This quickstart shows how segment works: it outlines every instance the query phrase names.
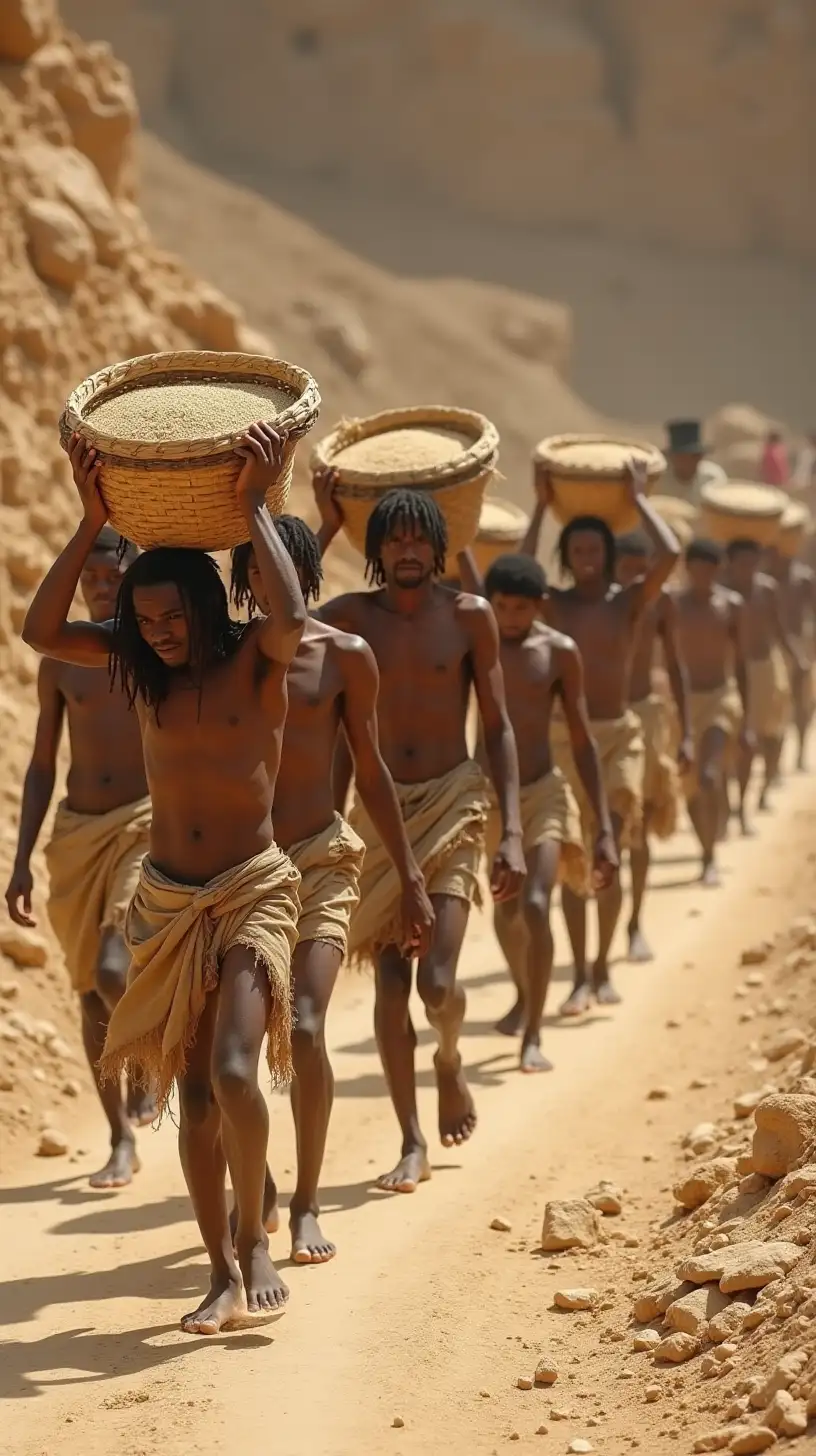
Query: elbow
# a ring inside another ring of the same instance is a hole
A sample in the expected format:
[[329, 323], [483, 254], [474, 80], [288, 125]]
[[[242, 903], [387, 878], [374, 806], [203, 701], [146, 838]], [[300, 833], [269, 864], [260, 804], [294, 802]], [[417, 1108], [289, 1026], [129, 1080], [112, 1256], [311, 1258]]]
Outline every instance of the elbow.
[[21, 631], [21, 638], [24, 644], [42, 656], [48, 652], [50, 645], [42, 631], [37, 629], [36, 621], [32, 621], [30, 612], [25, 619]]

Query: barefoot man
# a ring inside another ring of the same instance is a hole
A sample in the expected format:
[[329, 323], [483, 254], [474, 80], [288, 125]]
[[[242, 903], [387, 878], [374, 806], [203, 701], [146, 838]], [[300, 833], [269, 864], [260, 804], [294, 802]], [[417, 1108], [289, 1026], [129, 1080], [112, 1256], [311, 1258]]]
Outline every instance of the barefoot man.
[[[478, 897], [478, 871], [483, 849], [487, 804], [483, 773], [466, 748], [466, 719], [471, 686], [477, 694], [486, 753], [503, 827], [492, 868], [491, 887], [497, 900], [515, 896], [524, 876], [516, 747], [505, 704], [495, 621], [485, 600], [440, 586], [435, 579], [444, 573], [448, 531], [432, 495], [418, 490], [392, 490], [381, 497], [368, 522], [366, 549], [369, 578], [377, 590], [344, 595], [327, 604], [320, 614], [330, 624], [363, 637], [372, 650], [380, 673], [378, 717], [384, 759], [395, 782], [409, 842], [423, 872], [435, 914], [435, 933], [429, 952], [418, 960], [417, 988], [440, 1044], [434, 1058], [439, 1102], [439, 1136], [446, 1147], [470, 1138], [477, 1118], [457, 1047], [465, 1010], [465, 992], [455, 977], [471, 904]], [[395, 1168], [378, 1182], [386, 1191], [411, 1192], [430, 1175], [427, 1145], [418, 1123], [414, 1058], [416, 1038], [409, 1011], [413, 954], [402, 947], [401, 886], [364, 805], [357, 802], [351, 816], [367, 846], [360, 887], [362, 900], [351, 926], [350, 953], [358, 959], [373, 959], [376, 978], [375, 1027], [382, 1062], [402, 1134], [402, 1154]], [[335, 535], [343, 523], [330, 474], [315, 483], [326, 536]], [[342, 802], [344, 786], [338, 774], [338, 797]]]
[[749, 693], [746, 665], [745, 607], [740, 597], [718, 582], [724, 553], [715, 542], [696, 540], [689, 545], [685, 555], [687, 584], [674, 595], [676, 634], [680, 656], [685, 664], [689, 689], [689, 712], [693, 742], [693, 768], [687, 773], [684, 785], [692, 824], [702, 849], [702, 884], [715, 888], [720, 882], [714, 851], [727, 811], [727, 781], [730, 761], [736, 758], [738, 742], [743, 744], [746, 752], [752, 752], [752, 740], [747, 730]]
[[[745, 602], [746, 650], [751, 712], [748, 721], [764, 764], [764, 775], [758, 806], [761, 811], [768, 807], [768, 794], [778, 775], [785, 732], [789, 722], [792, 686], [795, 694], [809, 666], [805, 652], [790, 637], [784, 622], [779, 588], [771, 576], [761, 570], [762, 551], [758, 543], [747, 538], [731, 540], [727, 548], [727, 583]], [[742, 826], [746, 829], [745, 802], [754, 754], [744, 747], [739, 760], [740, 813]]]
[[[632, 661], [629, 693], [631, 705], [641, 722], [645, 747], [642, 830], [630, 851], [632, 890], [632, 910], [628, 929], [630, 962], [646, 963], [654, 957], [640, 925], [650, 866], [649, 834], [666, 841], [675, 833], [681, 796], [679, 769], [687, 773], [693, 757], [685, 668], [677, 652], [674, 600], [665, 587], [642, 616]], [[616, 539], [617, 581], [625, 588], [644, 575], [653, 552], [651, 543], [644, 532], [634, 532]], [[680, 744], [676, 758], [672, 751], [672, 726], [669, 703], [664, 693], [654, 688], [653, 677], [659, 647], [662, 651], [662, 664], [666, 669], [680, 727]]]
[[[273, 809], [276, 838], [300, 872], [298, 940], [292, 963], [294, 1006], [292, 1106], [296, 1130], [298, 1176], [289, 1211], [293, 1262], [325, 1263], [337, 1252], [319, 1228], [318, 1187], [334, 1093], [334, 1081], [325, 1041], [325, 1016], [346, 949], [351, 916], [359, 900], [359, 880], [366, 846], [334, 808], [332, 764], [340, 726], [353, 756], [356, 790], [394, 865], [401, 886], [402, 944], [424, 957], [429, 949], [434, 915], [419, 868], [407, 841], [395, 788], [379, 751], [376, 712], [378, 672], [372, 651], [364, 641], [310, 617], [287, 677], [289, 703]], [[319, 597], [322, 574], [318, 539], [304, 521], [288, 516], [276, 518], [275, 527], [295, 566], [306, 605]], [[251, 541], [232, 553], [232, 597], [237, 607], [268, 609], [268, 600]], [[265, 1225], [270, 1232], [277, 1227], [277, 1192], [268, 1172], [265, 1196]]]
[[[112, 1076], [138, 1059], [156, 1080], [162, 1110], [179, 1080], [181, 1163], [211, 1267], [211, 1287], [198, 1309], [181, 1321], [186, 1332], [205, 1334], [281, 1311], [288, 1294], [270, 1260], [262, 1213], [269, 1113], [257, 1077], [263, 1037], [274, 1082], [287, 1082], [291, 1075], [290, 957], [296, 938], [299, 873], [273, 841], [272, 808], [286, 709], [286, 675], [303, 633], [306, 614], [298, 579], [264, 504], [285, 459], [285, 442], [267, 425], [256, 425], [245, 435], [237, 497], [261, 572], [271, 613], [243, 627], [230, 621], [225, 589], [213, 559], [201, 551], [158, 547], [136, 558], [122, 578], [114, 624], [68, 622], [74, 591], [107, 512], [96, 486], [95, 453], [75, 438], [71, 454], [85, 516], [35, 595], [24, 626], [24, 639], [42, 654], [80, 666], [108, 667], [135, 706], [141, 726], [152, 811], [150, 845], [124, 928], [131, 957], [127, 988], [110, 1019], [102, 1069]], [[228, 1163], [238, 1207], [234, 1246], [229, 1225], [225, 1184]]]
[[802, 561], [774, 550], [770, 555], [770, 570], [778, 586], [782, 617], [787, 635], [799, 655], [801, 663], [807, 665], [807, 671], [795, 673], [792, 680], [793, 700], [793, 715], [797, 741], [797, 766], [800, 771], [804, 769], [806, 761], [806, 743], [813, 717], [814, 703], [813, 678], [814, 644], [816, 621], [816, 573]]
[[[553, 763], [550, 744], [550, 719], [556, 698], [563, 707], [576, 769], [599, 828], [593, 858], [595, 889], [607, 888], [619, 863], [595, 746], [587, 716], [581, 659], [574, 642], [538, 621], [546, 580], [540, 564], [528, 556], [507, 554], [496, 559], [482, 582], [471, 551], [460, 556], [461, 580], [471, 590], [487, 597], [496, 618], [509, 717], [515, 734], [519, 758], [522, 832], [527, 875], [520, 895], [494, 905], [494, 929], [516, 987], [518, 1001], [497, 1028], [510, 1036], [522, 1031], [520, 1069], [527, 1074], [553, 1069], [540, 1050], [541, 1023], [552, 972], [554, 948], [550, 919], [551, 898], [559, 880], [584, 897], [589, 891], [589, 869], [577, 803], [565, 775]], [[494, 806], [487, 823], [487, 854], [489, 863], [500, 839], [501, 824]]]
[[[680, 555], [673, 532], [650, 506], [645, 495], [645, 475], [633, 461], [630, 477], [631, 501], [655, 549], [644, 573], [624, 588], [615, 583], [615, 540], [606, 522], [596, 517], [576, 517], [563, 530], [558, 544], [561, 569], [575, 581], [567, 590], [550, 589], [542, 603], [547, 624], [575, 641], [584, 664], [589, 720], [597, 748], [617, 849], [632, 842], [640, 829], [645, 749], [640, 721], [628, 706], [631, 663], [643, 613], [658, 598]], [[561, 1011], [566, 1016], [582, 1015], [590, 1006], [592, 992], [599, 1004], [617, 1004], [620, 999], [610, 980], [609, 954], [623, 903], [619, 873], [615, 873], [609, 886], [598, 894], [599, 945], [590, 988], [587, 975], [585, 902], [565, 885], [562, 900], [575, 966], [573, 989]], [[546, 471], [537, 477], [538, 502], [522, 551], [535, 557], [543, 517], [553, 497]], [[591, 847], [599, 828], [569, 753], [562, 760], [581, 808], [585, 842]]]
[[[54, 792], [58, 751], [66, 718], [71, 757], [65, 798], [57, 809], [53, 832], [45, 851], [50, 885], [48, 912], [80, 1004], [84, 1048], [111, 1134], [111, 1153], [106, 1165], [89, 1179], [93, 1188], [112, 1189], [129, 1184], [138, 1165], [133, 1127], [150, 1123], [156, 1114], [155, 1096], [131, 1078], [125, 1102], [120, 1081], [101, 1081], [99, 1066], [110, 1014], [124, 992], [129, 958], [122, 936], [126, 910], [138, 882], [141, 861], [148, 848], [150, 814], [139, 723], [122, 688], [95, 669], [48, 660], [41, 662], [38, 678], [39, 714], [31, 761], [24, 781], [16, 859], [5, 897], [11, 918], [19, 925], [33, 926], [31, 858]], [[92, 544], [80, 576], [80, 590], [92, 624], [112, 621], [122, 574], [137, 553], [129, 546], [120, 562], [118, 533], [104, 526]]]

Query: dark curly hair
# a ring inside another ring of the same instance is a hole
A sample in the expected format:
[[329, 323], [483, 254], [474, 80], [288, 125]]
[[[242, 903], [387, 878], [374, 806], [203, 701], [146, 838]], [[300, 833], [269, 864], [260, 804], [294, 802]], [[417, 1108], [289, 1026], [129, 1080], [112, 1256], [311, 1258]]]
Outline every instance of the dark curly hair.
[[546, 577], [543, 569], [535, 558], [522, 554], [509, 553], [500, 556], [491, 564], [485, 578], [485, 595], [489, 599], [498, 594], [521, 597], [532, 600], [539, 600], [546, 590]]
[[439, 577], [444, 575], [448, 541], [447, 525], [438, 504], [429, 492], [419, 489], [397, 488], [385, 493], [374, 508], [368, 520], [365, 541], [366, 579], [378, 588], [386, 582], [381, 556], [383, 544], [401, 527], [409, 527], [430, 544], [434, 554], [434, 575]]
[[231, 657], [237, 649], [245, 629], [230, 618], [226, 591], [215, 560], [204, 551], [171, 547], [157, 547], [137, 556], [123, 576], [117, 599], [110, 664], [111, 683], [120, 682], [132, 706], [139, 697], [158, 714], [168, 692], [172, 673], [141, 635], [134, 605], [134, 592], [136, 588], [172, 584], [178, 588], [190, 632], [190, 667], [198, 681], [199, 699], [203, 674], [208, 666]]
[[723, 560], [724, 553], [721, 544], [705, 538], [696, 538], [687, 547], [685, 557], [686, 563], [700, 562], [714, 566], [720, 566]]
[[[318, 601], [323, 574], [318, 538], [309, 526], [298, 517], [284, 515], [274, 518], [274, 526], [292, 561], [299, 578], [305, 602]], [[231, 574], [230, 599], [238, 611], [245, 607], [251, 617], [256, 605], [249, 583], [249, 563], [253, 553], [252, 542], [245, 542], [233, 548], [231, 555]]]

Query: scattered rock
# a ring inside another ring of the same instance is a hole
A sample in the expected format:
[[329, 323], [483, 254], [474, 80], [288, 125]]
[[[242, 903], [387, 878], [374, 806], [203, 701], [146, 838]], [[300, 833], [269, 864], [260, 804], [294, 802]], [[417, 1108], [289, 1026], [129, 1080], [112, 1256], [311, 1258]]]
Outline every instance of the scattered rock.
[[807, 1352], [800, 1350], [793, 1350], [782, 1356], [765, 1382], [750, 1393], [750, 1403], [753, 1408], [760, 1410], [766, 1407], [780, 1391], [786, 1391], [798, 1379], [808, 1362]]
[[675, 1186], [673, 1193], [675, 1200], [684, 1208], [692, 1210], [702, 1206], [719, 1188], [724, 1187], [736, 1178], [736, 1159], [719, 1158], [709, 1161], [699, 1166], [687, 1177]]
[[41, 1133], [36, 1156], [45, 1157], [65, 1156], [69, 1150], [68, 1138], [56, 1129], [46, 1128]]
[[769, 1427], [757, 1427], [739, 1433], [732, 1438], [730, 1450], [736, 1456], [753, 1456], [753, 1453], [760, 1453], [768, 1449], [775, 1444], [777, 1439], [775, 1434]]
[[0, 930], [0, 951], [21, 968], [39, 968], [45, 966], [47, 959], [47, 944], [42, 937], [24, 927], [13, 925], [5, 925]]
[[600, 1297], [597, 1290], [590, 1288], [573, 1288], [556, 1291], [554, 1298], [554, 1303], [557, 1308], [567, 1311], [583, 1311], [593, 1309], [597, 1304]]
[[542, 1229], [541, 1248], [545, 1251], [563, 1251], [574, 1247], [593, 1248], [601, 1237], [598, 1215], [594, 1207], [586, 1199], [574, 1199], [546, 1203]]
[[759, 1289], [788, 1273], [804, 1252], [799, 1245], [783, 1241], [744, 1241], [707, 1254], [694, 1255], [679, 1266], [678, 1276], [695, 1284], [718, 1281], [722, 1293], [732, 1293], [750, 1289]]
[[503, 1232], [509, 1232], [513, 1229], [511, 1224], [506, 1218], [499, 1216], [493, 1218], [489, 1226], [491, 1230]]
[[711, 1078], [701, 1077], [694, 1077], [689, 1084], [690, 1090], [705, 1090], [709, 1088], [714, 1084]]
[[809, 1039], [806, 1033], [798, 1028], [791, 1028], [778, 1034], [768, 1043], [763, 1048], [764, 1055], [769, 1062], [779, 1061], [796, 1052], [803, 1050], [808, 1044]]
[[567, 1453], [575, 1453], [575, 1456], [586, 1456], [586, 1453], [592, 1453], [595, 1449], [590, 1441], [582, 1438], [577, 1438], [571, 1441], [567, 1449]]
[[603, 1214], [609, 1216], [619, 1215], [622, 1211], [623, 1201], [623, 1192], [613, 1181], [601, 1180], [585, 1196], [587, 1201], [597, 1210]]
[[633, 1313], [636, 1320], [640, 1323], [649, 1323], [660, 1315], [663, 1315], [671, 1304], [691, 1291], [694, 1287], [691, 1282], [678, 1283], [673, 1280], [643, 1292], [634, 1302]]
[[728, 1448], [735, 1435], [739, 1434], [739, 1428], [734, 1426], [727, 1426], [700, 1436], [695, 1441], [692, 1448], [694, 1453], [704, 1453], [720, 1451]]
[[668, 1100], [672, 1095], [672, 1089], [664, 1084], [651, 1089], [648, 1094], [647, 1100], [653, 1101]]
[[749, 1118], [762, 1100], [777, 1089], [768, 1086], [744, 1093], [736, 1098], [733, 1105], [735, 1117], [739, 1119]]
[[[740, 966], [757, 966], [766, 962], [773, 947], [772, 942], [766, 940], [743, 950], [740, 959]], [[762, 985], [764, 978], [760, 976], [750, 976], [746, 978], [746, 983], [750, 985]]]
[[645, 1399], [647, 1403], [654, 1403], [659, 1400], [662, 1393], [661, 1386], [653, 1384], [646, 1387], [645, 1392]]
[[724, 1311], [729, 1306], [729, 1301], [716, 1285], [702, 1285], [670, 1304], [664, 1316], [664, 1324], [667, 1328], [697, 1337], [705, 1333], [710, 1320]]
[[519, 1376], [516, 1381], [516, 1385], [518, 1389], [526, 1391], [533, 1389], [534, 1382], [532, 1378], [525, 1376]]
[[558, 1380], [558, 1370], [556, 1365], [553, 1360], [547, 1357], [542, 1357], [539, 1361], [536, 1368], [534, 1380], [535, 1384], [541, 1386], [551, 1386]]
[[400, 1416], [397, 1415], [393, 1417], [392, 1424], [392, 1428], [399, 1429], [404, 1428], [405, 1424], [404, 1419]]
[[702, 1155], [721, 1140], [720, 1130], [716, 1124], [709, 1122], [704, 1122], [695, 1126], [683, 1139], [682, 1146], [690, 1150], [697, 1155]]
[[654, 1349], [654, 1357], [656, 1361], [670, 1363], [683, 1363], [694, 1357], [700, 1351], [700, 1342], [692, 1335], [679, 1331], [663, 1339]]
[[645, 1352], [653, 1349], [660, 1341], [661, 1337], [658, 1331], [648, 1328], [635, 1334], [633, 1341], [632, 1348], [634, 1352]]
[[14, 1000], [18, 997], [20, 986], [19, 981], [15, 980], [10, 980], [0, 983], [0, 1000], [7, 1002]]
[[759, 1173], [772, 1178], [783, 1177], [801, 1157], [806, 1147], [816, 1136], [816, 1096], [780, 1093], [766, 1098], [755, 1111], [756, 1129], [754, 1136], [752, 1154], [754, 1166]]
[[796, 1436], [806, 1432], [808, 1421], [807, 1410], [804, 1401], [795, 1399], [787, 1389], [780, 1389], [774, 1395], [763, 1415], [763, 1420], [766, 1425], [786, 1436]]
[[710, 1319], [708, 1330], [708, 1339], [719, 1344], [727, 1341], [742, 1331], [744, 1318], [751, 1311], [751, 1306], [744, 1302], [735, 1300], [730, 1302], [718, 1313]]

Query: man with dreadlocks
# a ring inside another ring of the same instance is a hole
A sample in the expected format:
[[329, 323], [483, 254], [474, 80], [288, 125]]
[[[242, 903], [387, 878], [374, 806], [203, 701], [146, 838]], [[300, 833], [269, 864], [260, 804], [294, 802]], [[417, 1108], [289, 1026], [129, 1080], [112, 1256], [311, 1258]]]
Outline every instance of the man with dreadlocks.
[[[5, 897], [10, 916], [19, 925], [33, 926], [31, 858], [54, 792], [59, 745], [66, 719], [71, 753], [65, 798], [58, 807], [51, 837], [45, 851], [49, 880], [48, 915], [64, 955], [72, 986], [79, 997], [84, 1048], [111, 1134], [111, 1154], [105, 1166], [89, 1178], [92, 1188], [111, 1190], [130, 1184], [138, 1163], [133, 1125], [147, 1125], [156, 1116], [155, 1096], [131, 1077], [125, 1102], [119, 1080], [102, 1082], [98, 1068], [110, 1015], [124, 991], [129, 958], [122, 935], [127, 907], [138, 882], [141, 861], [148, 848], [150, 815], [139, 722], [121, 685], [112, 692], [104, 675], [91, 668], [44, 659], [38, 674], [39, 713], [32, 756], [24, 781], [16, 859]], [[92, 624], [112, 620], [122, 573], [137, 553], [128, 543], [120, 560], [118, 535], [106, 525], [95, 537], [79, 578], [80, 590]]]
[[[286, 461], [287, 443], [271, 426], [258, 424], [244, 436], [236, 495], [263, 579], [270, 614], [243, 627], [232, 622], [216, 562], [202, 551], [158, 547], [136, 558], [122, 578], [114, 624], [68, 621], [76, 585], [108, 513], [96, 485], [96, 454], [76, 438], [71, 445], [75, 476], [84, 512], [82, 522], [38, 589], [25, 620], [24, 639], [44, 655], [83, 666], [107, 666], [135, 706], [141, 728], [153, 812], [149, 848], [125, 925], [131, 960], [126, 991], [110, 1018], [102, 1065], [111, 1076], [138, 1059], [157, 1079], [160, 1107], [166, 1106], [175, 1078], [179, 1082], [181, 1163], [211, 1266], [211, 1286], [200, 1307], [181, 1321], [186, 1332], [205, 1334], [282, 1311], [288, 1294], [269, 1257], [262, 1213], [269, 1114], [257, 1079], [263, 1037], [274, 1081], [291, 1078], [290, 959], [296, 936], [299, 873], [273, 840], [272, 809], [287, 704], [286, 675], [302, 636], [306, 613], [297, 577], [264, 504]], [[230, 1228], [225, 1184], [229, 1164], [237, 1212], [234, 1236]]]
[[[434, 579], [444, 574], [447, 537], [445, 520], [430, 493], [401, 489], [385, 493], [369, 517], [366, 541], [367, 574], [377, 591], [340, 596], [322, 609], [323, 620], [363, 638], [372, 649], [380, 674], [378, 717], [384, 759], [394, 779], [409, 841], [424, 876], [435, 914], [435, 935], [429, 951], [418, 958], [417, 988], [439, 1042], [434, 1060], [439, 1102], [439, 1133], [444, 1147], [462, 1144], [474, 1131], [476, 1116], [458, 1048], [466, 996], [455, 977], [471, 902], [476, 898], [487, 808], [483, 772], [467, 752], [466, 721], [471, 685], [478, 698], [485, 749], [501, 814], [502, 831], [492, 867], [491, 887], [496, 900], [515, 896], [526, 871], [521, 840], [517, 754], [505, 703], [495, 621], [485, 600], [443, 587]], [[359, 909], [351, 922], [351, 956], [374, 960], [376, 981], [375, 1030], [386, 1077], [402, 1133], [402, 1153], [395, 1168], [378, 1181], [388, 1191], [411, 1192], [430, 1175], [427, 1147], [417, 1116], [414, 1058], [416, 1038], [409, 1012], [412, 962], [418, 948], [406, 946], [400, 915], [400, 884], [365, 806], [357, 799], [350, 818], [366, 843]], [[314, 481], [326, 541], [340, 529], [342, 518], [330, 473]], [[335, 803], [344, 803], [351, 772], [350, 762], [345, 775], [337, 774]]]
[[[366, 845], [334, 807], [332, 763], [341, 726], [353, 757], [357, 791], [393, 863], [401, 885], [401, 945], [419, 955], [428, 953], [434, 915], [424, 887], [424, 880], [407, 840], [394, 785], [379, 750], [376, 713], [378, 674], [373, 652], [361, 637], [337, 630], [310, 615], [287, 677], [289, 705], [273, 809], [276, 838], [300, 872], [298, 940], [292, 963], [294, 1005], [292, 1109], [295, 1120], [298, 1174], [289, 1212], [294, 1263], [325, 1263], [337, 1253], [319, 1227], [318, 1187], [335, 1087], [325, 1040], [325, 1017], [346, 948], [351, 915], [359, 899], [359, 881]], [[276, 530], [293, 561], [306, 604], [319, 598], [322, 572], [318, 539], [303, 521], [287, 516], [276, 518]], [[268, 600], [251, 541], [232, 552], [232, 597], [237, 607], [268, 609]], [[265, 1219], [268, 1230], [277, 1226], [277, 1192], [271, 1173], [267, 1171]]]
[[[543, 615], [547, 624], [575, 640], [584, 663], [589, 717], [595, 738], [618, 851], [638, 833], [642, 806], [644, 747], [641, 723], [629, 706], [629, 686], [632, 658], [643, 613], [658, 597], [681, 553], [674, 535], [645, 497], [645, 470], [633, 459], [629, 479], [630, 500], [655, 549], [643, 573], [624, 588], [615, 583], [615, 541], [607, 522], [593, 516], [574, 518], [562, 531], [558, 545], [561, 569], [575, 583], [564, 591], [552, 588], [544, 598]], [[609, 886], [598, 894], [599, 947], [592, 974], [592, 991], [599, 1004], [614, 1005], [621, 999], [610, 981], [609, 964], [611, 945], [622, 907], [620, 879], [616, 872]], [[564, 886], [562, 902], [574, 960], [574, 987], [561, 1012], [569, 1016], [582, 1015], [590, 1006], [591, 994], [586, 971], [586, 902]], [[565, 743], [556, 739], [556, 750], [578, 798], [589, 848], [599, 829]], [[538, 503], [521, 550], [535, 557], [543, 516], [552, 502], [552, 485], [545, 471], [537, 476]]]

